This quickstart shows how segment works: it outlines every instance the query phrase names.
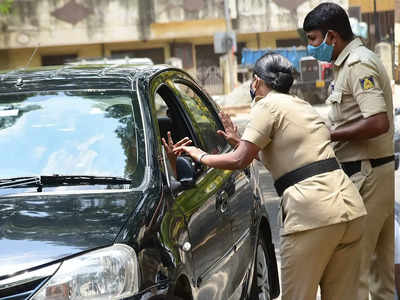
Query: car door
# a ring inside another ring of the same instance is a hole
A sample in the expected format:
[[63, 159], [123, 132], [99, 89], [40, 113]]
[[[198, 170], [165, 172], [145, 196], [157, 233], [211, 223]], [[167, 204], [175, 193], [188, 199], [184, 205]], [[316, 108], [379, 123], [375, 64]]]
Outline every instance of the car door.
[[[221, 211], [225, 210], [229, 210], [229, 214], [223, 214], [229, 221], [232, 234], [232, 239], [233, 251], [231, 251], [227, 264], [227, 269], [229, 270], [230, 294], [241, 294], [240, 286], [250, 268], [252, 259], [252, 251], [251, 230], [252, 222], [255, 218], [254, 201], [252, 189], [250, 183], [250, 166], [244, 170], [230, 171], [224, 171], [227, 175], [217, 194], [216, 208]], [[220, 153], [224, 151], [225, 141], [221, 136], [216, 133], [218, 129], [223, 129], [216, 112], [211, 106], [207, 96], [188, 81], [180, 80], [175, 80], [174, 84], [176, 88], [175, 91], [179, 91], [180, 97], [187, 107], [195, 125], [195, 130], [201, 138], [205, 148], [202, 148], [209, 153]], [[220, 170], [209, 170], [210, 174]]]
[[[191, 248], [194, 286], [199, 289], [198, 293], [198, 299], [227, 299], [233, 290], [228, 276], [232, 271], [233, 243], [230, 220], [231, 214], [228, 203], [228, 195], [235, 189], [231, 177], [233, 172], [206, 168], [199, 165], [197, 172], [195, 188], [180, 192], [175, 197], [175, 203], [178, 203], [184, 216], [188, 229]], [[191, 86], [181, 86], [180, 78], [175, 72], [170, 72], [169, 76], [161, 75], [162, 80], [152, 80], [157, 87], [153, 88], [156, 99], [159, 95], [167, 105], [166, 109], [158, 108], [160, 123], [164, 123], [165, 117], [171, 118], [172, 134], [175, 142], [185, 136], [189, 136], [193, 140], [193, 144], [211, 153], [219, 153], [230, 149], [223, 138], [216, 134], [216, 130], [222, 127], [216, 123], [215, 116], [212, 116], [212, 107], [205, 104], [194, 92]], [[166, 129], [160, 128], [159, 132], [162, 136]], [[192, 82], [186, 79], [188, 84]]]
[[[203, 166], [203, 170], [197, 180], [197, 186], [202, 187], [204, 195], [211, 195], [204, 199], [204, 206], [196, 213], [192, 215], [188, 223], [190, 236], [193, 243], [192, 251], [200, 297], [206, 299], [229, 299], [236, 288], [233, 283], [232, 276], [236, 267], [234, 260], [234, 249], [231, 222], [233, 213], [229, 203], [236, 190], [235, 172], [210, 168]], [[223, 137], [217, 134], [217, 130], [223, 128], [215, 110], [205, 94], [190, 80], [183, 78], [178, 78], [173, 81], [174, 90], [188, 114], [195, 133], [199, 140], [199, 146], [208, 153], [217, 154], [231, 150]], [[217, 220], [219, 228], [215, 231], [209, 227], [213, 220]]]

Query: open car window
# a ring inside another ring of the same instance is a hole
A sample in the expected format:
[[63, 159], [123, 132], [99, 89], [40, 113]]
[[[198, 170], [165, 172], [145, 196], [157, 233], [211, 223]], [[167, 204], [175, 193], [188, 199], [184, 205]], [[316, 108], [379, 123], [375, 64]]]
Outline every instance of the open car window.
[[192, 122], [195, 132], [199, 139], [205, 151], [212, 154], [221, 153], [227, 146], [227, 142], [222, 136], [217, 133], [217, 130], [224, 130], [215, 111], [206, 99], [206, 96], [201, 93], [187, 83], [179, 81], [180, 82], [174, 82], [175, 89], [174, 89], [185, 108]]
[[175, 143], [186, 137], [188, 137], [194, 141], [197, 139], [194, 137], [190, 128], [191, 127], [187, 122], [185, 118], [185, 113], [183, 113], [176, 96], [168, 85], [162, 84], [156, 91], [154, 95], [154, 102], [156, 111], [157, 123], [160, 135], [160, 145], [163, 156], [162, 158], [166, 166], [168, 173], [175, 176], [173, 169], [174, 169], [163, 148], [161, 138], [164, 138], [168, 143], [168, 132], [170, 132], [174, 143]]

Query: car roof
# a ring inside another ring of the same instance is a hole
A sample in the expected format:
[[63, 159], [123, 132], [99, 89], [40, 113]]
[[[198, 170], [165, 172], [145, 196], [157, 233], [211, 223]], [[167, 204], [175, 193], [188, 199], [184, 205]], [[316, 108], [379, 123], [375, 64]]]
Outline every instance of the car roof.
[[[112, 82], [118, 86], [117, 82], [124, 82], [128, 88], [127, 82], [133, 82], [137, 77], [149, 81], [160, 72], [169, 69], [178, 70], [168, 65], [130, 64], [117, 65], [115, 64], [103, 64], [99, 65], [90, 64], [86, 65], [69, 65], [42, 67], [25, 69], [19, 69], [4, 71], [0, 71], [0, 93], [20, 92], [23, 90], [28, 91], [37, 89], [31, 89], [33, 81], [36, 86], [42, 81], [46, 83], [50, 90], [53, 82], [67, 84], [70, 88], [74, 88], [74, 82], [76, 85], [75, 89], [79, 86], [86, 88], [84, 84], [85, 80], [101, 83], [113, 78]], [[28, 87], [21, 88], [26, 85]]]
[[106, 57], [102, 58], [97, 58], [79, 59], [67, 60], [64, 65], [91, 65], [112, 64], [116, 64], [123, 65], [121, 64], [132, 65], [154, 65], [153, 61], [149, 58], [132, 58], [126, 57], [122, 58], [109, 58]]

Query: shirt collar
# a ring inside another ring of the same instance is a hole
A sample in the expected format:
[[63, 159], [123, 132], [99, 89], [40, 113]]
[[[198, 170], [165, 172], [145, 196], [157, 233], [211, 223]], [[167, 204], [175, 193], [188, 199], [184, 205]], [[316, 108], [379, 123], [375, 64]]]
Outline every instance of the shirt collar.
[[271, 95], [278, 93], [278, 92], [272, 89], [271, 89], [267, 95], [265, 96], [256, 96], [254, 100], [255, 103], [261, 100], [262, 99], [269, 99], [267, 98], [271, 97]]
[[358, 38], [356, 38], [348, 44], [341, 52], [337, 58], [334, 63], [335, 66], [340, 67], [344, 62], [351, 52], [353, 50], [363, 45], [362, 41]]
[[256, 96], [254, 99], [254, 103], [255, 103], [264, 98], [263, 96]]

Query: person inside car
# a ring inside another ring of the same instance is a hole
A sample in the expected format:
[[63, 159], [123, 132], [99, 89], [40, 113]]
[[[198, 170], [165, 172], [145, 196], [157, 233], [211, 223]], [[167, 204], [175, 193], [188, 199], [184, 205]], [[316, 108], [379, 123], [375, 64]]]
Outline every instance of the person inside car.
[[250, 86], [250, 91], [253, 101], [249, 122], [240, 139], [226, 114], [222, 121], [226, 130], [223, 134], [235, 150], [225, 154], [209, 154], [196, 147], [190, 146], [180, 146], [174, 149], [175, 153], [183, 151], [190, 155], [194, 160], [210, 167], [231, 170], [244, 168], [258, 157], [271, 174], [275, 181], [274, 185], [281, 198], [281, 250], [282, 300], [298, 300], [315, 299], [320, 284], [322, 299], [354, 300], [357, 296], [361, 250], [360, 243], [364, 228], [366, 210], [361, 197], [357, 189], [339, 166], [330, 142], [330, 133], [324, 122], [310, 104], [288, 93], [293, 81], [293, 67], [287, 59], [278, 54], [268, 53], [256, 61], [253, 80]]

